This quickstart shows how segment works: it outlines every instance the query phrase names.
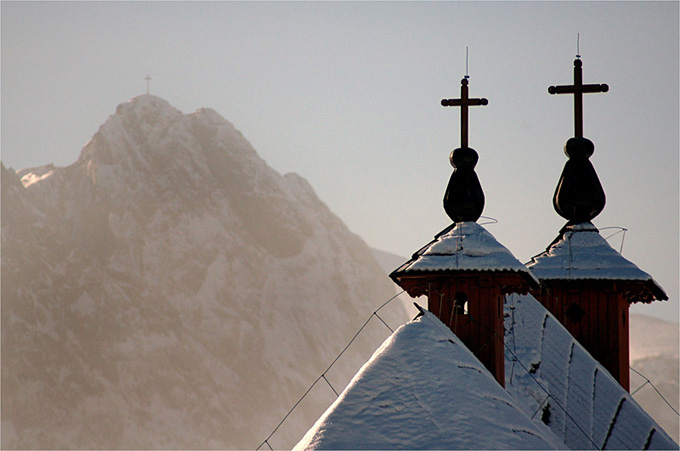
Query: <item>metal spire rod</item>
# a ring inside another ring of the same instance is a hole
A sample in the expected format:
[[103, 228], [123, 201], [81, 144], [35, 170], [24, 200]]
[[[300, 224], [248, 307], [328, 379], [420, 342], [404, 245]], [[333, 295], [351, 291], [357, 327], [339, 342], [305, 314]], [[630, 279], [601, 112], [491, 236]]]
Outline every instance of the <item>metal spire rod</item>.
[[469, 57], [468, 46], [466, 46], [466, 64], [465, 77], [463, 78], [468, 79], [469, 77], [469, 67], [468, 63], [469, 61]]

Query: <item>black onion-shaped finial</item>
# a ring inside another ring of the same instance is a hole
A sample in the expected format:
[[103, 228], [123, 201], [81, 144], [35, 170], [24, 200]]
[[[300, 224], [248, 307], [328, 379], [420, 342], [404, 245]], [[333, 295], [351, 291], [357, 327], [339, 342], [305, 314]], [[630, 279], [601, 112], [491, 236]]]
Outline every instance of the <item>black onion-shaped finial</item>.
[[572, 224], [591, 221], [603, 210], [606, 202], [605, 194], [595, 170], [588, 158], [594, 153], [594, 144], [586, 138], [580, 137], [574, 137], [567, 141], [564, 151], [569, 158], [564, 167], [553, 197], [553, 205], [557, 213]]
[[484, 207], [485, 200], [483, 191], [474, 169], [478, 159], [478, 154], [474, 149], [467, 147], [454, 149], [450, 156], [450, 161], [454, 169], [449, 181], [443, 202], [446, 213], [455, 223], [471, 221], [474, 222], [480, 217]]

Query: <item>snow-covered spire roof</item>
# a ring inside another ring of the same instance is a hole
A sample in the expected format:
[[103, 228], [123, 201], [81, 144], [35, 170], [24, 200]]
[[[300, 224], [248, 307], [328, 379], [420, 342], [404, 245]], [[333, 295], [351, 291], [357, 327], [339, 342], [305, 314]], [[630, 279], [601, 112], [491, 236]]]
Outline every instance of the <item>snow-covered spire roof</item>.
[[522, 274], [530, 284], [538, 286], [538, 281], [524, 265], [518, 261], [508, 249], [497, 241], [493, 235], [480, 225], [474, 222], [464, 222], [452, 225], [438, 234], [433, 241], [429, 243], [413, 255], [411, 259], [393, 272], [390, 277], [396, 281], [403, 276], [420, 274], [470, 272], [508, 272]]
[[603, 280], [637, 282], [642, 283], [645, 289], [630, 295], [630, 302], [650, 302], [654, 300], [666, 300], [667, 296], [663, 289], [657, 284], [649, 274], [643, 271], [612, 248], [600, 234], [597, 228], [590, 221], [565, 227], [553, 243], [542, 253], [534, 257], [526, 266], [541, 280]]
[[564, 449], [562, 442], [546, 427], [531, 420], [518, 405], [516, 400], [501, 387], [487, 370], [456, 336], [431, 313], [425, 311], [421, 316], [401, 327], [389, 337], [357, 374], [340, 396], [293, 449]]

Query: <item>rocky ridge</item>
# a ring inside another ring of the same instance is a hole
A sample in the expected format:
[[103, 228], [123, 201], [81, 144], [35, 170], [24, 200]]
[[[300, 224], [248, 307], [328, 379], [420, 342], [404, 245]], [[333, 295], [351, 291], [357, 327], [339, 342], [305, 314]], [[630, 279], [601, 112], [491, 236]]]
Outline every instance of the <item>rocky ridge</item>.
[[[77, 161], [67, 167], [45, 166], [17, 171], [2, 168], [2, 448], [252, 448], [258, 445], [353, 336], [373, 310], [394, 294], [394, 287], [377, 264], [369, 248], [326, 207], [306, 181], [296, 174], [281, 175], [269, 167], [235, 127], [209, 108], [185, 115], [159, 97], [143, 95], [119, 106], [84, 147]], [[383, 325], [368, 328], [349, 355], [341, 360], [326, 377], [340, 390], [389, 332]], [[273, 440], [276, 447], [292, 446], [332, 400], [332, 393], [311, 394], [322, 403], [312, 407], [302, 406]], [[386, 307], [384, 317], [395, 326], [407, 319], [401, 304]]]

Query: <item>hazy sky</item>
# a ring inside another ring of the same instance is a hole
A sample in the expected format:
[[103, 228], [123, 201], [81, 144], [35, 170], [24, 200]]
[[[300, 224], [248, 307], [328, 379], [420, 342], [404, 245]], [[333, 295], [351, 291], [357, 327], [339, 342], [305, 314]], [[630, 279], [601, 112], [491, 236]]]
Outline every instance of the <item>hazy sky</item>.
[[[204, 2], [2, 2], [2, 162], [16, 169], [51, 163], [61, 166], [73, 163], [84, 145], [119, 104], [146, 91], [145, 75], [151, 75], [151, 91], [187, 114], [201, 107], [211, 107], [239, 128], [261, 156], [278, 172], [298, 172], [312, 184], [323, 201], [373, 247], [408, 256], [450, 223], [441, 202], [452, 169], [448, 162], [449, 151], [460, 145], [459, 109], [440, 107], [442, 97], [460, 97], [460, 80], [465, 73], [465, 46], [469, 46], [470, 96], [489, 98], [489, 105], [470, 109], [470, 144], [480, 155], [477, 172], [486, 195], [485, 214], [499, 221], [486, 227], [523, 262], [545, 249], [565, 222], [552, 209], [551, 198], [566, 159], [562, 146], [573, 134], [573, 97], [548, 95], [548, 85], [571, 84], [578, 32], [586, 83], [609, 83], [610, 92], [584, 96], [584, 135], [596, 144], [592, 160], [607, 195], [607, 207], [594, 221], [605, 237], [617, 231], [606, 226], [627, 227], [622, 254], [655, 277], [672, 300], [632, 310], [678, 321], [678, 155], [679, 151], [678, 2]], [[621, 233], [609, 240], [617, 250], [621, 244]]]

